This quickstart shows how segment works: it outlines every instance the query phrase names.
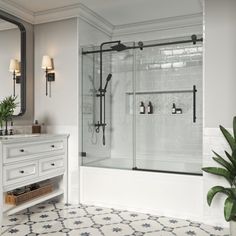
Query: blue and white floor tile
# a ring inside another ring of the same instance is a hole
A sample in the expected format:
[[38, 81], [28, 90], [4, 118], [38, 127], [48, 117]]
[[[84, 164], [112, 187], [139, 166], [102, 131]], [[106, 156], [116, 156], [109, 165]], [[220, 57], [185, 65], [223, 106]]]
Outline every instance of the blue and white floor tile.
[[2, 234], [4, 236], [37, 236], [41, 235], [58, 236], [229, 236], [228, 229], [225, 229], [218, 226], [214, 227], [187, 220], [177, 219], [132, 212], [118, 210], [93, 206], [64, 204], [55, 202], [41, 204], [21, 212], [13, 216], [5, 217], [3, 221]]

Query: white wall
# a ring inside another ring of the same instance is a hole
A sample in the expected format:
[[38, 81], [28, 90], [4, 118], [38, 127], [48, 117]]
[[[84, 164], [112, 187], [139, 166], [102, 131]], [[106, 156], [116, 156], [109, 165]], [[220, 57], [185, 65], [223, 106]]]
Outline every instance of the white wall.
[[236, 21], [236, 0], [206, 0], [205, 3], [205, 127], [217, 127], [221, 124], [227, 127], [232, 127], [232, 119], [236, 112], [236, 98], [235, 94], [236, 82], [236, 46], [235, 42], [236, 34], [236, 29], [235, 25]]
[[[69, 141], [69, 198], [71, 202], [78, 202], [78, 130], [78, 49], [77, 24], [77, 18], [71, 18], [73, 19], [38, 25], [35, 26], [35, 86], [35, 119], [38, 119], [40, 123], [45, 123], [48, 133], [66, 133], [70, 134]], [[41, 67], [41, 63], [43, 55], [48, 55], [53, 58], [54, 62], [55, 80], [51, 85], [51, 97], [45, 95], [45, 73]]]
[[[213, 150], [220, 154], [224, 155], [224, 150], [228, 150], [229, 147], [218, 128], [219, 124], [223, 125], [225, 127], [232, 127], [232, 121], [236, 111], [236, 98], [235, 94], [236, 80], [236, 66], [236, 46], [235, 42], [236, 32], [235, 24], [236, 20], [236, 1], [232, 0], [221, 1], [219, 0], [205, 0], [205, 48], [204, 52], [205, 56], [204, 71], [204, 119], [205, 127], [203, 133], [203, 166], [216, 166], [217, 164], [211, 159]], [[209, 220], [216, 225], [221, 224], [227, 225], [224, 219], [223, 208], [225, 197], [224, 195], [217, 195], [210, 208], [206, 203], [206, 196], [209, 189], [215, 185], [219, 185], [228, 186], [228, 184], [223, 178], [204, 173], [204, 188], [203, 192], [204, 196], [204, 215], [205, 219]]]
[[[96, 45], [108, 39], [106, 35], [92, 26], [79, 18], [73, 18], [71, 19], [37, 25], [35, 27], [35, 43], [34, 47], [35, 51], [35, 60], [34, 64], [35, 72], [35, 119], [38, 119], [40, 123], [45, 123], [46, 131], [50, 133], [70, 133], [69, 144], [69, 201], [77, 204], [79, 200], [79, 142], [79, 134], [78, 127], [79, 121], [78, 112], [80, 103], [79, 98], [79, 72], [78, 72], [80, 60], [79, 59], [79, 45], [85, 45], [92, 44]], [[51, 85], [51, 97], [45, 95], [45, 73], [41, 68], [41, 62], [43, 55], [48, 55], [53, 58], [54, 62], [55, 80]]]

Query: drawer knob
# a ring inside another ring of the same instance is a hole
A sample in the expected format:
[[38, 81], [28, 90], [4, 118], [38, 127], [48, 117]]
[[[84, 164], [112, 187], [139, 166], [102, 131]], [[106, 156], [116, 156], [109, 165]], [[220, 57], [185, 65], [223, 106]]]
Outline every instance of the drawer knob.
[[51, 163], [51, 166], [55, 166], [55, 163]]
[[55, 148], [55, 145], [51, 145], [52, 148]]
[[24, 174], [24, 171], [22, 170], [18, 172], [22, 173], [20, 174]]
[[24, 149], [20, 149], [20, 152], [24, 152], [25, 150]]

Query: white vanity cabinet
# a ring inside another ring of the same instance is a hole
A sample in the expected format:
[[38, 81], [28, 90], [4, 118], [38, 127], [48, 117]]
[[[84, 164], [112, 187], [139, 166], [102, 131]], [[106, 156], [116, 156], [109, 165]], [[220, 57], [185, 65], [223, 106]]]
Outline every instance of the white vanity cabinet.
[[[68, 180], [68, 173], [67, 169], [68, 163], [68, 156], [67, 152], [68, 146], [68, 135], [55, 135], [44, 134], [40, 135], [24, 135], [18, 136], [0, 137], [0, 193], [0, 200], [1, 212], [0, 217], [2, 218], [3, 214], [7, 214], [10, 215], [34, 205], [46, 200], [62, 195], [65, 202], [67, 202], [68, 188], [67, 182]], [[20, 187], [46, 180], [49, 180], [54, 184], [53, 192], [31, 200], [18, 206], [14, 206], [5, 204], [4, 197], [5, 193]]]

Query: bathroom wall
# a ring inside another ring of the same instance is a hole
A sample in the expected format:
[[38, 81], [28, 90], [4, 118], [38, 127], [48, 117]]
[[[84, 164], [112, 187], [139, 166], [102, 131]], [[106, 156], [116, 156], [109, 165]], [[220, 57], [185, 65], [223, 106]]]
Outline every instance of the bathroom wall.
[[[79, 74], [80, 76], [79, 66], [80, 62], [79, 57], [79, 46], [84, 45], [93, 44], [97, 45], [109, 38], [105, 34], [78, 17], [65, 20], [37, 25], [35, 25], [35, 43], [34, 47], [35, 53], [35, 61], [34, 65], [35, 71], [35, 119], [38, 119], [40, 123], [45, 123], [46, 132], [51, 133], [66, 133], [70, 134], [69, 141], [69, 201], [77, 204], [79, 200], [79, 142], [79, 112], [80, 107], [79, 94]], [[41, 67], [42, 56], [46, 54], [53, 58], [54, 62], [55, 80], [51, 85], [51, 97], [45, 95], [45, 73]]]
[[236, 101], [235, 97], [236, 79], [236, 69], [235, 65], [236, 61], [236, 46], [235, 42], [236, 34], [236, 29], [235, 25], [236, 19], [236, 0], [227, 0], [223, 1], [217, 0], [206, 0], [205, 3], [205, 127], [212, 128], [217, 127], [221, 124], [227, 127], [232, 127], [232, 119], [236, 112]]
[[[69, 140], [69, 199], [73, 202], [78, 202], [78, 189], [79, 185], [77, 180], [78, 178], [78, 62], [78, 45], [77, 18], [71, 18], [73, 19], [64, 20], [45, 24], [35, 25], [35, 43], [34, 47], [35, 53], [35, 61], [34, 65], [35, 71], [35, 119], [39, 120], [40, 123], [45, 123], [46, 133], [66, 133], [70, 135]], [[48, 55], [54, 59], [55, 82], [51, 82], [51, 97], [45, 95], [45, 71], [41, 67], [41, 63], [43, 55]]]
[[[204, 120], [205, 126], [203, 132], [203, 166], [216, 166], [217, 164], [211, 159], [213, 150], [224, 156], [224, 150], [228, 150], [229, 147], [218, 128], [220, 124], [227, 128], [232, 128], [232, 122], [233, 118], [236, 114], [236, 99], [235, 95], [236, 79], [236, 53], [236, 46], [235, 42], [236, 32], [235, 24], [236, 20], [236, 1], [232, 0], [221, 1], [219, 0], [205, 0], [205, 46], [204, 55], [205, 59], [204, 68]], [[208, 206], [204, 200], [204, 208], [205, 218], [212, 221], [216, 224], [227, 224], [224, 219], [223, 209], [225, 197], [224, 195], [217, 195], [214, 200], [211, 207]], [[204, 173], [204, 195], [205, 197], [209, 188], [215, 185], [219, 185], [228, 186], [228, 184], [223, 178]]]

